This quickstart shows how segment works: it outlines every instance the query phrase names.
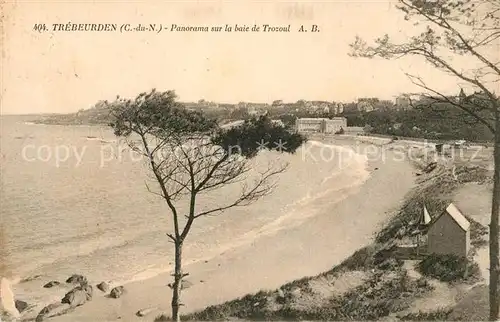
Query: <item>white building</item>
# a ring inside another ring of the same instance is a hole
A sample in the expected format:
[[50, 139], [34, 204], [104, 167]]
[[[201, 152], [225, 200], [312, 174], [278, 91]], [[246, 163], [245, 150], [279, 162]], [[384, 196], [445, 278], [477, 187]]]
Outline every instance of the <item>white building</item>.
[[296, 121], [296, 127], [298, 132], [322, 132], [323, 124], [325, 119], [323, 118], [298, 118]]
[[256, 106], [251, 106], [253, 105], [247, 107], [247, 112], [250, 116], [254, 116], [258, 114], [258, 112], [256, 108], [254, 107]]
[[347, 126], [347, 119], [343, 117], [334, 117], [333, 119], [321, 118], [301, 118], [297, 119], [296, 123], [296, 127], [298, 132], [307, 132], [330, 133], [336, 133], [342, 129], [346, 130]]
[[347, 127], [347, 119], [344, 117], [335, 117], [332, 119], [326, 119], [325, 124], [324, 132], [327, 133], [336, 133], [341, 130], [345, 130]]

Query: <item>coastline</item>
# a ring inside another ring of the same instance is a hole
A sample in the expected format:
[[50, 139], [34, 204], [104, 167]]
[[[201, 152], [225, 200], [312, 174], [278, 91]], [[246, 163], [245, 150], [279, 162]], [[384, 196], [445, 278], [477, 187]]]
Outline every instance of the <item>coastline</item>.
[[[262, 237], [248, 245], [229, 250], [210, 260], [190, 264], [185, 262], [185, 271], [190, 274], [187, 278], [193, 285], [182, 292], [182, 297], [184, 302], [183, 313], [191, 312], [238, 297], [264, 289], [273, 289], [295, 279], [315, 275], [327, 270], [340, 263], [358, 249], [369, 244], [373, 236], [390, 216], [391, 211], [397, 209], [404, 196], [414, 185], [413, 167], [407, 162], [396, 161], [391, 158], [391, 151], [386, 151], [386, 158], [378, 160], [368, 160], [368, 168], [371, 176], [355, 192], [330, 207], [327, 211], [335, 215], [330, 216], [322, 215], [310, 218], [300, 226], [279, 232], [274, 235]], [[127, 294], [119, 299], [106, 298], [97, 289], [94, 293], [94, 299], [70, 313], [49, 319], [53, 321], [137, 321], [145, 319], [134, 315], [139, 310], [152, 307], [156, 309], [151, 315], [153, 317], [161, 313], [169, 314], [171, 292], [167, 284], [171, 282], [170, 273], [164, 273], [151, 278], [126, 284]], [[344, 140], [328, 139], [320, 140], [324, 143], [353, 147], [354, 140]]]

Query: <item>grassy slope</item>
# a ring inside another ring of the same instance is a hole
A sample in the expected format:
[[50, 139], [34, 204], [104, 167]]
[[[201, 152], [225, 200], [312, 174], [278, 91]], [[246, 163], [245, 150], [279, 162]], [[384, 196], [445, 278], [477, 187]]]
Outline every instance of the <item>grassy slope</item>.
[[[328, 271], [314, 277], [309, 277], [291, 282], [274, 291], [263, 291], [218, 305], [208, 307], [201, 311], [184, 316], [183, 320], [232, 320], [236, 319], [255, 320], [372, 320], [392, 316], [409, 308], [414, 300], [433, 291], [433, 284], [429, 282], [429, 278], [410, 276], [403, 266], [403, 261], [398, 259], [398, 249], [394, 246], [397, 242], [408, 238], [417, 225], [415, 218], [419, 218], [424, 200], [430, 214], [439, 213], [451, 200], [453, 192], [463, 184], [469, 182], [483, 182], [489, 180], [488, 173], [484, 168], [459, 164], [455, 170], [456, 180], [448, 166], [441, 162], [432, 172], [421, 174], [417, 187], [410, 192], [401, 208], [377, 235], [373, 244], [357, 251], [342, 263]], [[450, 311], [446, 309], [399, 316], [399, 319], [429, 320], [434, 319], [443, 320], [449, 315]], [[471, 235], [473, 248], [484, 245], [485, 227], [472, 220]], [[345, 284], [345, 277], [357, 272], [357, 283], [352, 283], [342, 292], [337, 291]], [[430, 161], [420, 159], [414, 165], [422, 170]], [[469, 281], [454, 281], [460, 285]]]

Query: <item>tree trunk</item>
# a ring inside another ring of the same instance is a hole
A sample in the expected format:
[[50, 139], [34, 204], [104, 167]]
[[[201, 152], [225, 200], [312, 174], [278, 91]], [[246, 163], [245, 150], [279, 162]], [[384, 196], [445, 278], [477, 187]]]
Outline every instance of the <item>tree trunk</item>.
[[174, 278], [174, 282], [172, 288], [172, 300], [171, 304], [172, 310], [172, 320], [178, 322], [180, 321], [180, 305], [181, 307], [180, 299], [180, 295], [182, 284], [183, 273], [182, 272], [182, 242], [177, 242], [176, 240], [175, 245], [175, 263]]
[[418, 260], [420, 255], [420, 254], [419, 250], [420, 252], [420, 240], [421, 232], [419, 231], [417, 235], [417, 243], [416, 254]]
[[500, 112], [496, 112], [495, 138], [494, 151], [494, 176], [491, 219], [490, 226], [490, 240], [489, 244], [490, 274], [489, 286], [490, 308], [490, 321], [498, 321], [499, 317], [499, 306], [500, 304], [498, 291], [499, 287], [499, 225], [500, 199]]

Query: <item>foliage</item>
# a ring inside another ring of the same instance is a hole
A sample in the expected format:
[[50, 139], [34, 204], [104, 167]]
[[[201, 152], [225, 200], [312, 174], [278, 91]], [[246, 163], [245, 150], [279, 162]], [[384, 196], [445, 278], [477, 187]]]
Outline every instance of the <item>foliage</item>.
[[491, 140], [492, 135], [484, 125], [474, 122], [462, 112], [449, 104], [441, 103], [439, 109], [436, 104], [429, 108], [429, 107], [422, 104], [410, 110], [400, 111], [374, 111], [366, 116], [366, 123], [372, 125], [374, 133], [398, 136], [445, 140], [458, 139], [464, 139], [472, 141], [484, 141]]
[[238, 318], [249, 320], [375, 320], [386, 316], [390, 313], [404, 310], [408, 307], [412, 297], [423, 295], [430, 290], [430, 286], [410, 279], [405, 270], [400, 270], [392, 276], [387, 275], [380, 271], [376, 272], [367, 282], [341, 296], [332, 296], [326, 304], [301, 308], [295, 307], [291, 298], [276, 309], [271, 309], [265, 305], [273, 293], [268, 292], [260, 292], [254, 295], [248, 295], [243, 298], [207, 308], [184, 317], [190, 320], [222, 320]]
[[162, 138], [167, 138], [173, 135], [179, 135], [213, 131], [216, 127], [216, 122], [203, 116], [201, 112], [188, 110], [181, 104], [176, 101], [176, 96], [173, 91], [159, 92], [153, 90], [149, 93], [144, 92], [138, 95], [134, 100], [128, 99], [120, 99], [110, 104], [111, 112], [113, 119], [110, 125], [114, 130], [115, 135], [126, 137], [132, 133], [143, 134], [150, 134]]
[[471, 165], [460, 165], [462, 166], [457, 166], [455, 170], [455, 174], [458, 180], [462, 183], [474, 182], [483, 183], [489, 180], [491, 177], [488, 170], [484, 167]]
[[231, 111], [229, 116], [231, 117], [229, 118], [236, 120], [242, 119], [246, 119], [250, 116], [249, 115], [246, 108], [240, 107], [238, 107]]
[[4, 312], [2, 311], [4, 310], [0, 311], [0, 321], [7, 322], [14, 322], [16, 320], [15, 317], [13, 317], [6, 312]]
[[231, 150], [231, 147], [239, 146], [239, 152], [246, 157], [253, 157], [258, 153], [261, 148], [266, 148], [270, 150], [286, 151], [292, 153], [306, 141], [305, 137], [297, 133], [292, 133], [280, 125], [271, 121], [267, 116], [262, 116], [246, 120], [242, 125], [225, 130], [221, 130], [212, 137], [212, 142], [222, 147], [228, 154]]
[[336, 271], [341, 271], [345, 270], [349, 271], [354, 270], [365, 270], [373, 267], [374, 257], [377, 250], [376, 245], [370, 245], [360, 249], [356, 251], [350, 256], [346, 259], [340, 264], [333, 269]]
[[479, 267], [477, 263], [472, 262], [465, 258], [450, 254], [449, 255], [431, 254], [419, 263], [417, 267], [418, 269], [423, 275], [435, 278], [445, 282], [451, 282], [461, 280], [465, 280], [476, 279], [479, 275]]
[[162, 322], [171, 321], [171, 320], [167, 315], [163, 314], [162, 314], [158, 316], [154, 319], [154, 322]]
[[484, 125], [476, 122], [466, 113], [457, 109], [452, 105], [447, 103], [431, 104], [423, 100], [414, 102], [414, 108], [404, 110], [390, 109], [367, 112], [356, 111], [344, 112], [344, 115], [347, 119], [349, 126], [362, 126], [369, 125], [371, 129], [367, 132], [378, 134], [408, 137], [445, 140], [462, 139], [473, 141], [491, 141], [492, 135], [488, 128]]
[[340, 319], [345, 320], [376, 320], [386, 316], [391, 313], [401, 311], [408, 308], [413, 298], [423, 295], [430, 290], [428, 285], [419, 284], [410, 278], [405, 270], [400, 270], [393, 278], [383, 273], [375, 273], [370, 280], [340, 298], [333, 298], [330, 304], [334, 307], [336, 312], [331, 318], [336, 320]]
[[288, 113], [284, 114], [282, 114], [278, 116], [278, 119], [282, 121], [285, 126], [290, 128], [295, 126], [297, 117], [294, 114]]
[[404, 321], [446, 321], [452, 310], [453, 309], [440, 309], [438, 310], [429, 312], [425, 312], [411, 313], [403, 316], [399, 318]]
[[458, 302], [448, 316], [448, 320], [453, 321], [488, 321], [489, 308], [488, 284], [478, 283], [470, 289], [468, 291]]
[[470, 226], [470, 236], [471, 244], [475, 250], [476, 249], [482, 247], [488, 244], [487, 239], [484, 237], [488, 235], [488, 228], [484, 226], [470, 217], [466, 216], [471, 225]]
[[262, 320], [268, 318], [266, 309], [265, 311], [265, 306], [268, 296], [272, 293], [261, 291], [254, 294], [250, 294], [238, 299], [218, 305], [208, 307], [202, 311], [187, 315], [182, 318], [185, 320], [222, 320], [229, 317], [233, 317]]

